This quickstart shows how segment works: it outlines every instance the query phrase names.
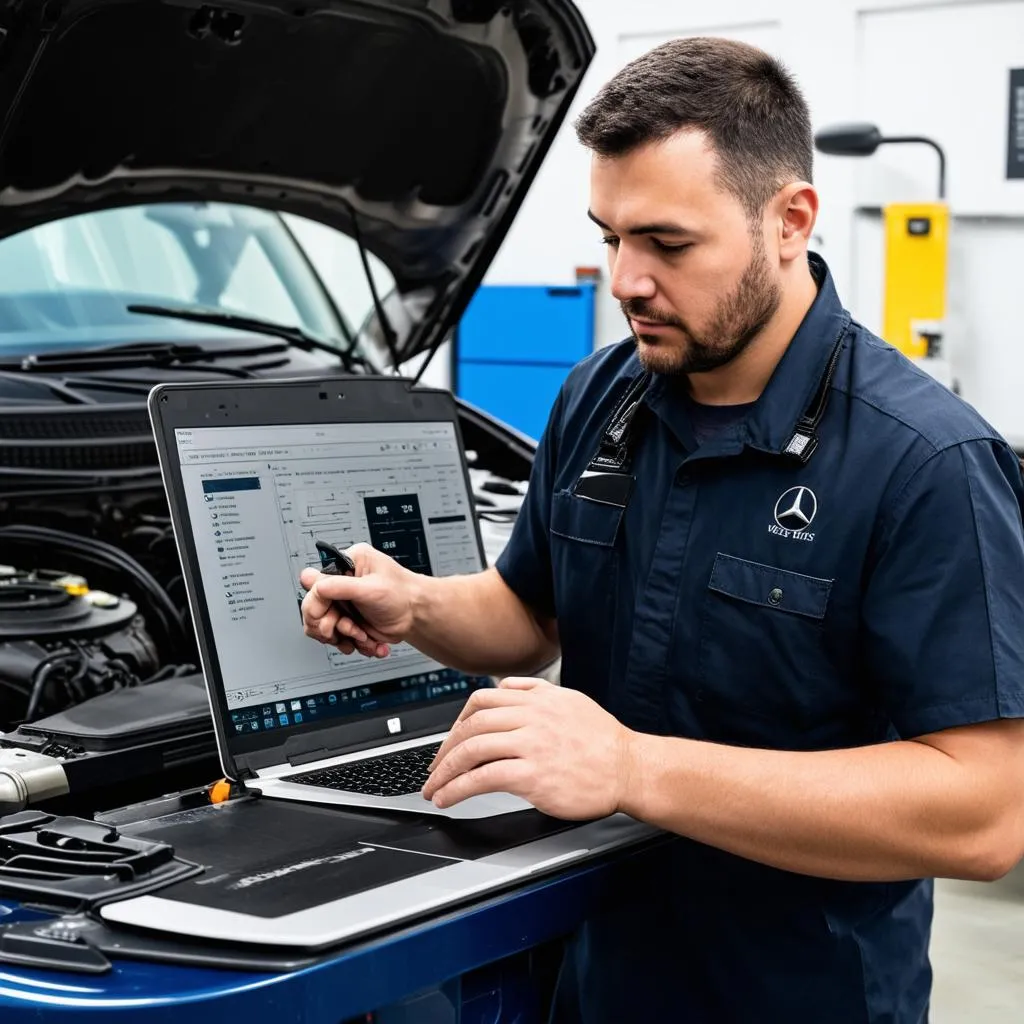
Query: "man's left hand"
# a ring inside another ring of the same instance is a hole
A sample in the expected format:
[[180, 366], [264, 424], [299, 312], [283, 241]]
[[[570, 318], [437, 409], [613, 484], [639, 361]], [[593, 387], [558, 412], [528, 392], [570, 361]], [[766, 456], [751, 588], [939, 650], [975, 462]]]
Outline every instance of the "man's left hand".
[[567, 820], [595, 819], [617, 812], [629, 783], [631, 738], [635, 735], [586, 695], [534, 678], [507, 678], [497, 686], [473, 693], [435, 758], [422, 794], [443, 809], [474, 795], [493, 792], [508, 792], [526, 799], [544, 813]]

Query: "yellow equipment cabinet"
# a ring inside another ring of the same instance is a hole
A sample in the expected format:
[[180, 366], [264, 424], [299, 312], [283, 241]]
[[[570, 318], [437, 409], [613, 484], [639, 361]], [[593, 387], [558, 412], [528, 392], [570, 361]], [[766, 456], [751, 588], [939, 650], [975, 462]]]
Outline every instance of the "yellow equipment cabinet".
[[946, 313], [946, 286], [948, 251], [949, 209], [945, 202], [929, 203], [895, 203], [884, 207], [885, 239], [885, 276], [883, 314], [883, 338], [907, 356], [917, 360], [943, 358], [942, 343]]

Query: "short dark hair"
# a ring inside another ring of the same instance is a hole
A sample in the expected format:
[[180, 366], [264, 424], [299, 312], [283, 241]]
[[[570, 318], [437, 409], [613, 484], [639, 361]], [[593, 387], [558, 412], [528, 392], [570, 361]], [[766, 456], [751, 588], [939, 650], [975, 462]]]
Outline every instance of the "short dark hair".
[[796, 81], [780, 61], [756, 47], [722, 38], [688, 37], [664, 43], [628, 64], [602, 88], [575, 123], [579, 142], [602, 157], [621, 156], [642, 145], [663, 140], [684, 129], [704, 131], [718, 158], [721, 184], [742, 202], [749, 216], [758, 216], [770, 198], [785, 184], [794, 180], [812, 181], [813, 141], [809, 109]]

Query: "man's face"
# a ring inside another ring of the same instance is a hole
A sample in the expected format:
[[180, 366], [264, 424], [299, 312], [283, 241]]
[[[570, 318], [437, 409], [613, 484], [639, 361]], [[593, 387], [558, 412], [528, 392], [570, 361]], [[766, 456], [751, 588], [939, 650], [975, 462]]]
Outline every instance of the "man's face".
[[612, 295], [619, 300], [637, 345], [638, 355], [644, 367], [661, 374], [703, 373], [722, 367], [740, 355], [777, 311], [782, 296], [777, 266], [771, 262], [760, 223], [752, 228], [740, 200], [718, 185], [716, 157], [700, 133], [685, 130], [663, 142], [646, 145], [618, 158], [593, 157], [590, 216], [599, 224], [608, 247]]

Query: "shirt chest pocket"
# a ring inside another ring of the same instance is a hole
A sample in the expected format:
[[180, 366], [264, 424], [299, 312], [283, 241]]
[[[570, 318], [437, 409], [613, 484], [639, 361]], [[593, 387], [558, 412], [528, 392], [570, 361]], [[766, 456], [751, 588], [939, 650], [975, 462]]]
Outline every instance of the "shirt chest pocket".
[[700, 687], [697, 697], [710, 738], [737, 743], [798, 746], [818, 724], [842, 712], [843, 697], [830, 659], [825, 624], [833, 581], [719, 553], [716, 558], [703, 599], [699, 660]]
[[552, 569], [562, 660], [562, 684], [588, 693], [599, 701], [606, 700], [615, 609], [615, 593], [618, 570], [618, 550], [616, 545], [623, 514], [623, 508], [579, 497], [566, 490], [553, 494], [550, 524]]

